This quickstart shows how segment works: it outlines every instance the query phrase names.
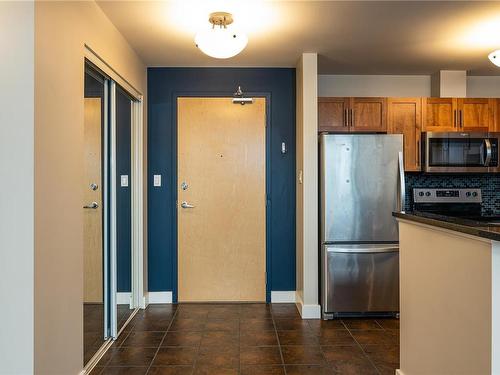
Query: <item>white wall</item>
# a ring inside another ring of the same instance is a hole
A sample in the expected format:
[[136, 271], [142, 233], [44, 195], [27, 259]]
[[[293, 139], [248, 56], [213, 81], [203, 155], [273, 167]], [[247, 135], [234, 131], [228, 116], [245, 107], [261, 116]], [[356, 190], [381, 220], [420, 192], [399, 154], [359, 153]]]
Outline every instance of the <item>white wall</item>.
[[34, 209], [33, 205], [34, 185], [34, 160], [33, 153], [34, 131], [34, 102], [34, 2], [0, 2], [0, 47], [2, 51], [0, 62], [0, 235], [0, 299], [2, 303], [0, 310], [0, 374], [33, 374], [33, 347], [34, 343], [33, 324], [33, 288], [34, 236], [33, 231]]
[[475, 97], [496, 98], [500, 98], [500, 76], [467, 76], [467, 97]]
[[[318, 75], [318, 96], [346, 97], [372, 97], [376, 96], [387, 97], [427, 97], [431, 96], [431, 75], [425, 75], [407, 76], [395, 75]], [[500, 98], [500, 75], [498, 76], [467, 76], [467, 97], [496, 97]]]
[[297, 300], [299, 310], [303, 318], [320, 318], [320, 307], [318, 303], [318, 165], [317, 160], [318, 150], [317, 133], [318, 129], [317, 118], [317, 53], [304, 53], [298, 61], [296, 73], [297, 95], [297, 122], [296, 126], [297, 142], [297, 158], [296, 162], [297, 174], [296, 201], [297, 213], [296, 234], [297, 238], [296, 245]]
[[319, 75], [318, 80], [318, 96], [347, 97], [372, 97], [376, 96], [389, 97], [421, 97], [430, 96], [431, 88], [431, 80], [430, 76], [422, 75], [411, 76], [391, 75]]
[[146, 93], [146, 68], [127, 42], [94, 1], [70, 2], [50, 2], [40, 1], [35, 3], [35, 162], [35, 374], [40, 375], [77, 375], [83, 367], [83, 201], [83, 175], [84, 63], [85, 43], [116, 71], [144, 94]]

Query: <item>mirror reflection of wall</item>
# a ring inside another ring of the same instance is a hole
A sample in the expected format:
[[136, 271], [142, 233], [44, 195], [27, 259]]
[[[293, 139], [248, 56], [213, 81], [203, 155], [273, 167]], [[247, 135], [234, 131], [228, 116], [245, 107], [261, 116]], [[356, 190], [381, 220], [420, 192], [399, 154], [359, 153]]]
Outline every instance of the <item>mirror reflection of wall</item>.
[[117, 174], [116, 179], [117, 193], [116, 198], [117, 220], [117, 321], [118, 332], [121, 329], [134, 310], [131, 306], [131, 300], [130, 298], [132, 290], [131, 286], [132, 254], [131, 248], [132, 236], [131, 209], [131, 157], [131, 144], [132, 100], [124, 90], [117, 86], [116, 91], [116, 162]]
[[103, 290], [104, 274], [103, 265], [104, 261], [103, 228], [104, 219], [103, 214], [103, 144], [102, 140], [104, 125], [104, 91], [105, 79], [96, 72], [90, 69], [86, 69], [85, 76], [84, 117], [84, 175], [83, 188], [84, 192], [83, 201], [84, 219], [83, 223], [84, 253], [84, 297], [83, 301], [84, 353], [84, 364], [86, 364], [99, 349], [105, 341], [104, 332], [104, 294]]

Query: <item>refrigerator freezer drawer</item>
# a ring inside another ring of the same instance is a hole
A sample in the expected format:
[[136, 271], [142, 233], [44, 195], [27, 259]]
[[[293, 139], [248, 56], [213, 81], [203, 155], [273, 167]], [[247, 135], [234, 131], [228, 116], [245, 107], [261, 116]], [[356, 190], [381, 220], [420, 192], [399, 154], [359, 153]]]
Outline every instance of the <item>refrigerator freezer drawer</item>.
[[399, 250], [397, 244], [378, 245], [323, 245], [323, 273], [324, 277], [323, 284], [323, 313], [360, 313], [399, 312]]

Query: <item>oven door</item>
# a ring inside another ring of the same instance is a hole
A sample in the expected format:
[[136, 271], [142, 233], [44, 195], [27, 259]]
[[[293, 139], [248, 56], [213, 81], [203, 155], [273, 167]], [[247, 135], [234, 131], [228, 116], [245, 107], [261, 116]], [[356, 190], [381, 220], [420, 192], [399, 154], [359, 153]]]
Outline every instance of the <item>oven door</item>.
[[460, 173], [467, 172], [474, 173], [499, 172], [498, 163], [498, 134], [490, 133], [433, 133], [424, 133], [424, 153], [425, 157], [424, 164], [426, 172], [447, 173]]

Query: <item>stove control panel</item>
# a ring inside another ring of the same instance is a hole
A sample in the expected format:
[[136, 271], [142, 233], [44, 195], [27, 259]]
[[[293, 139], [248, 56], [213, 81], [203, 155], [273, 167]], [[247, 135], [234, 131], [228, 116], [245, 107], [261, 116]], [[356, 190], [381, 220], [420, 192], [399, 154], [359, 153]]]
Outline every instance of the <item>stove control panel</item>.
[[443, 188], [438, 189], [416, 188], [413, 191], [413, 199], [415, 203], [481, 203], [482, 201], [481, 189], [475, 189], [463, 188], [451, 189]]

